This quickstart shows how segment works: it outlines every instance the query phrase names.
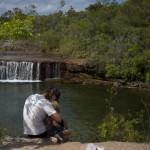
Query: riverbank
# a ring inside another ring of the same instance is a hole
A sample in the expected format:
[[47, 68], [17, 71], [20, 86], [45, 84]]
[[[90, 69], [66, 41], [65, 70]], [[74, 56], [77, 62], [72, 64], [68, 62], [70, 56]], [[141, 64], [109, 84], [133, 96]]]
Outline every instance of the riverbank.
[[94, 77], [91, 75], [89, 75], [85, 73], [77, 73], [79, 74], [66, 75], [64, 79], [58, 80], [59, 81], [63, 83], [72, 83], [76, 84], [91, 85], [110, 85], [123, 88], [134, 88], [142, 90], [150, 90], [150, 83], [143, 82], [139, 81], [133, 82], [134, 81], [130, 82], [122, 79], [103, 79], [98, 77]]
[[[4, 138], [3, 145], [1, 146], [0, 147], [1, 150], [32, 150], [36, 149], [41, 150], [50, 150], [48, 149], [55, 150], [86, 150], [86, 147], [88, 143], [72, 142], [68, 142], [61, 144], [57, 144], [55, 145], [51, 144], [49, 140], [47, 139], [31, 139], [20, 137], [12, 137], [8, 136]], [[141, 143], [127, 142], [107, 141], [109, 142], [105, 142], [93, 143], [96, 145], [100, 147], [104, 147], [105, 149], [106, 150], [150, 150], [150, 143]]]

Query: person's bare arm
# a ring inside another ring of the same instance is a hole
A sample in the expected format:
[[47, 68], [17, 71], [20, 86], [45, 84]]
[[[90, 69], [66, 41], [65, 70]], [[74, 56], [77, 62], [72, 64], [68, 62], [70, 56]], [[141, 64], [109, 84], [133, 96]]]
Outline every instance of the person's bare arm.
[[52, 114], [51, 117], [51, 118], [55, 120], [56, 122], [61, 123], [62, 119], [61, 115], [60, 114], [56, 112], [57, 113]]

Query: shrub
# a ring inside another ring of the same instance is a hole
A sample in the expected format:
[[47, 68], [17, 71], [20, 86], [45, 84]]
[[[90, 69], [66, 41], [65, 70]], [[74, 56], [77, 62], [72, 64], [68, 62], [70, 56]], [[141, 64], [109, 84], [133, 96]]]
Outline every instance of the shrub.
[[1, 126], [0, 128], [0, 144], [1, 146], [4, 136], [4, 130]]
[[99, 135], [100, 139], [109, 140], [129, 141], [140, 141], [142, 137], [141, 133], [136, 129], [136, 125], [139, 123], [137, 119], [130, 119], [125, 117], [125, 116], [117, 114], [118, 113], [110, 112], [104, 118], [101, 123], [98, 127], [99, 131]]
[[145, 81], [149, 83], [150, 81], [150, 73], [148, 71], [146, 74]]
[[14, 40], [21, 39], [27, 39], [33, 36], [33, 19], [32, 17], [28, 17], [25, 19], [19, 19], [13, 18], [11, 21], [5, 22], [0, 26], [0, 39], [16, 39]]
[[119, 76], [119, 67], [113, 64], [107, 64], [105, 68], [106, 72], [106, 77], [115, 77]]
[[[98, 125], [99, 137], [102, 141], [102, 139], [106, 140], [110, 140], [127, 141], [146, 141], [144, 134], [145, 134], [144, 132], [139, 129], [139, 128], [143, 122], [143, 115], [141, 118], [141, 115], [137, 115], [137, 117], [133, 116], [133, 114], [122, 115], [115, 112], [115, 110], [113, 106], [112, 105], [112, 101], [115, 95], [116, 97], [117, 93], [117, 88], [113, 86], [109, 90], [108, 88], [109, 95], [107, 99], [105, 100], [106, 102], [107, 107], [108, 111], [106, 112], [108, 112], [104, 117], [104, 118], [100, 124]], [[149, 115], [149, 110], [148, 113]], [[143, 104], [145, 104], [144, 102]], [[146, 108], [145, 110], [147, 110]]]

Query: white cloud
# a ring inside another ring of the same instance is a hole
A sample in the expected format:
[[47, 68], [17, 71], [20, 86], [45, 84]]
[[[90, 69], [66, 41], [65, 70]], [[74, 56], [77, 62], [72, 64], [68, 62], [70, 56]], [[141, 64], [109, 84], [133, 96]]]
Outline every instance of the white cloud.
[[[8, 10], [12, 10], [14, 8], [19, 8], [24, 10], [24, 8], [29, 6], [30, 5], [35, 5], [36, 7], [36, 11], [40, 14], [48, 14], [57, 10], [60, 8], [60, 0], [0, 0], [0, 14], [1, 14], [7, 11]], [[82, 10], [89, 6], [91, 4], [92, 4], [96, 2], [96, 0], [65, 0], [65, 5], [63, 9], [65, 11], [67, 11], [70, 7], [71, 6], [76, 10]]]
[[[37, 7], [37, 12], [40, 14], [44, 14], [49, 13], [55, 11], [59, 8], [60, 8], [60, 0], [0, 0], [0, 14], [1, 14], [7, 11], [8, 10], [12, 10], [14, 8], [19, 8], [23, 9], [28, 6], [33, 4], [34, 5]], [[64, 9], [69, 9], [70, 7], [71, 6], [75, 8], [76, 9], [81, 10], [79, 9], [84, 9], [84, 7], [88, 5], [92, 2], [96, 0], [65, 0], [65, 5]]]

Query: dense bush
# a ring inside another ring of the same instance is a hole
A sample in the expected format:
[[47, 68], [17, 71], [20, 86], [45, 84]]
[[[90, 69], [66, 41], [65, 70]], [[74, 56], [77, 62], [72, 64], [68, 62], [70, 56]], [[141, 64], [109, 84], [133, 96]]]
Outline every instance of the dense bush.
[[20, 9], [14, 9], [13, 11], [9, 11], [3, 14], [0, 19], [0, 39], [10, 39], [14, 40], [23, 39], [29, 39], [35, 42], [40, 44], [45, 52], [51, 52], [51, 51], [59, 53], [69, 57], [83, 58], [91, 61], [96, 61], [97, 66], [105, 66], [97, 69], [107, 74], [103, 75], [108, 78], [120, 78], [132, 81], [144, 81], [149, 82], [150, 62], [149, 63], [150, 55], [150, 10], [150, 1], [148, 0], [137, 1], [133, 0], [127, 0], [123, 3], [119, 4], [113, 1], [112, 3], [103, 3], [100, 1], [98, 1], [94, 4], [92, 4], [83, 11], [77, 12], [71, 7], [68, 11], [64, 13], [60, 11], [50, 14], [46, 16], [40, 16], [35, 12], [35, 8], [31, 7], [29, 13], [23, 13], [24, 11]]
[[33, 27], [32, 24], [33, 26], [32, 22], [33, 18], [31, 17], [27, 17], [27, 18], [23, 20], [20, 18], [18, 18], [14, 17], [11, 21], [4, 22], [0, 27], [0, 39], [29, 39], [27, 38], [32, 37], [33, 33], [32, 28]]

